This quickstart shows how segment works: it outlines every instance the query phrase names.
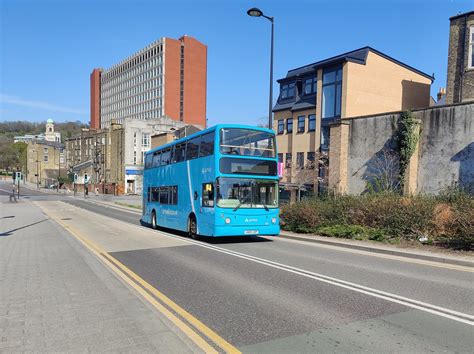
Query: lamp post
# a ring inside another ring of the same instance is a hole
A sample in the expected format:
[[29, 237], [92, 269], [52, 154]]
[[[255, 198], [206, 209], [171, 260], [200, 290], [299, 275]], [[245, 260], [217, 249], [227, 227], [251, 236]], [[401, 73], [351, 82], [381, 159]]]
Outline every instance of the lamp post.
[[273, 91], [273, 63], [274, 41], [274, 17], [270, 16], [266, 16], [260, 9], [256, 8], [252, 8], [247, 11], [248, 15], [252, 17], [263, 17], [267, 19], [271, 22], [271, 44], [270, 67], [270, 78], [269, 101], [269, 108], [268, 125], [269, 129], [273, 129], [272, 109]]
[[34, 153], [36, 153], [36, 181], [37, 189], [39, 189], [39, 170], [38, 166], [39, 162], [38, 157], [38, 150], [34, 149], [31, 151]]

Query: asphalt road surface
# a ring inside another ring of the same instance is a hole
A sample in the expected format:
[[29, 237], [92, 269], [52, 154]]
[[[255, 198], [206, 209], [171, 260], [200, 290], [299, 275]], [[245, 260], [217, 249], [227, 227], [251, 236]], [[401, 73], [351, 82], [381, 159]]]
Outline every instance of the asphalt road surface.
[[[469, 268], [376, 254], [273, 237], [192, 241], [168, 230], [146, 231], [150, 242], [167, 242], [170, 238], [179, 244], [129, 248], [109, 252], [114, 257], [242, 352], [292, 353], [297, 352], [471, 352], [474, 345], [473, 327], [474, 303], [474, 272]], [[86, 217], [76, 211], [64, 212], [64, 220], [78, 218], [92, 225], [105, 225], [105, 221], [138, 232], [145, 232], [140, 224], [140, 214], [73, 198], [62, 198], [63, 202], [74, 208], [92, 212]], [[114, 233], [107, 244], [119, 243], [125, 235]]]

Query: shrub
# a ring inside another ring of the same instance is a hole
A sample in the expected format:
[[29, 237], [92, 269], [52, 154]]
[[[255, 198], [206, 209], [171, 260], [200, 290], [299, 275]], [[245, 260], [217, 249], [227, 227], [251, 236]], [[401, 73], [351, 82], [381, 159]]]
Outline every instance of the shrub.
[[282, 225], [284, 229], [296, 232], [315, 233], [327, 236], [356, 239], [367, 239], [388, 242], [394, 242], [400, 238], [406, 240], [417, 241], [420, 236], [428, 236], [428, 243], [443, 246], [462, 249], [472, 249], [474, 242], [474, 201], [473, 197], [458, 190], [448, 190], [437, 196], [420, 195], [411, 197], [405, 197], [395, 193], [378, 193], [359, 196], [342, 196], [323, 199], [313, 199], [283, 206], [281, 210]]
[[381, 230], [363, 226], [359, 225], [335, 225], [333, 226], [328, 226], [317, 228], [317, 233], [323, 236], [327, 236], [340, 238], [355, 239], [362, 240], [366, 239], [371, 240], [382, 241], [386, 239], [385, 233]]

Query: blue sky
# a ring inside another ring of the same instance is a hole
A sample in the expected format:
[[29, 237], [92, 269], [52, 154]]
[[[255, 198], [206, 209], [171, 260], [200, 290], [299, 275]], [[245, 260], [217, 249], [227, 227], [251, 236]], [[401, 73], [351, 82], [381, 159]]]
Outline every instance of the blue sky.
[[0, 121], [11, 120], [43, 121], [50, 117], [58, 121], [74, 120], [89, 122], [89, 75], [94, 67], [108, 67], [162, 36], [177, 38], [184, 34], [192, 36], [208, 45], [208, 70], [207, 113], [209, 124], [242, 122], [253, 124], [264, 121], [268, 111], [268, 88], [270, 23], [262, 18], [252, 18], [246, 15], [246, 9], [256, 6], [275, 18], [275, 80], [284, 76], [287, 70], [354, 49], [368, 45], [429, 74], [434, 73], [436, 78], [432, 88], [433, 97], [446, 83], [449, 25], [449, 16], [474, 9], [472, 1], [451, 0], [413, 1], [406, 0], [314, 1], [305, 0], [267, 1], [208, 0], [202, 1], [117, 0], [113, 1], [89, 0], [0, 0]]

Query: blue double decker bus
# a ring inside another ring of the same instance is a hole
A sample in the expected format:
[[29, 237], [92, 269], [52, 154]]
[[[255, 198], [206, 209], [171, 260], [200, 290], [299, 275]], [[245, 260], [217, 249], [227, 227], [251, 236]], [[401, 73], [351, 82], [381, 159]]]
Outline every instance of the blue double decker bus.
[[143, 185], [143, 202], [142, 221], [150, 225], [154, 228], [163, 227], [187, 232], [192, 239], [201, 236], [232, 236], [279, 235], [278, 182], [276, 144], [274, 131], [268, 129], [238, 125], [218, 125], [146, 152]]

